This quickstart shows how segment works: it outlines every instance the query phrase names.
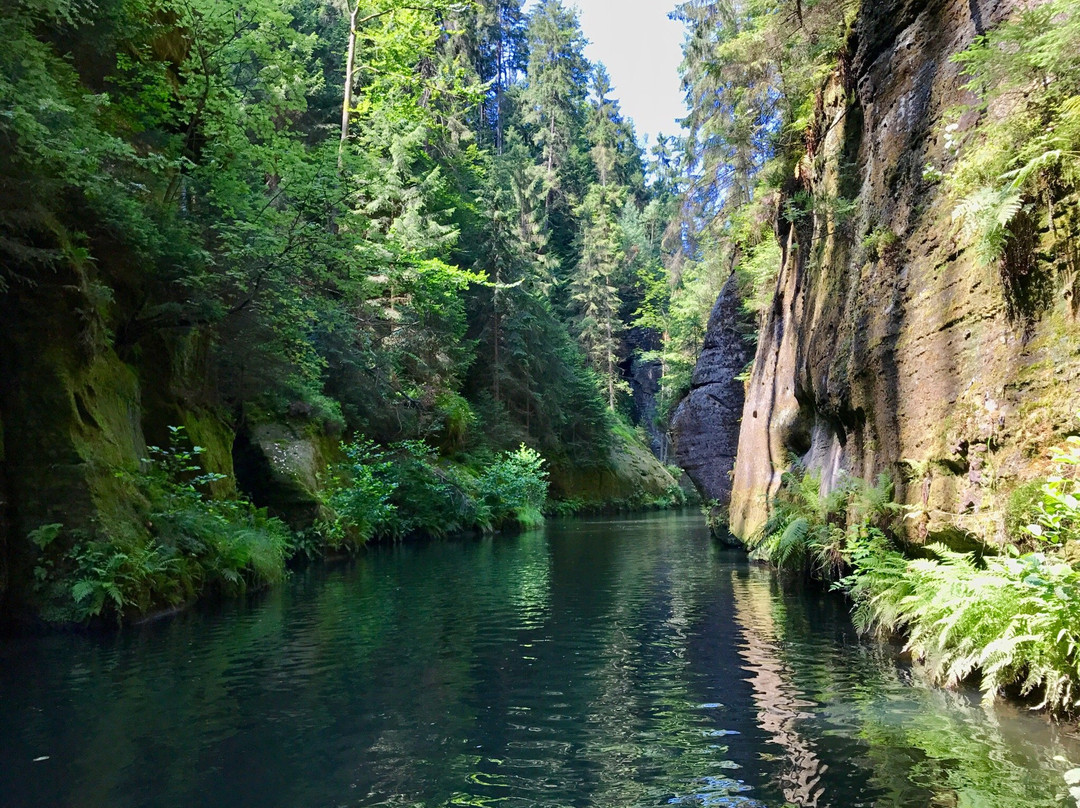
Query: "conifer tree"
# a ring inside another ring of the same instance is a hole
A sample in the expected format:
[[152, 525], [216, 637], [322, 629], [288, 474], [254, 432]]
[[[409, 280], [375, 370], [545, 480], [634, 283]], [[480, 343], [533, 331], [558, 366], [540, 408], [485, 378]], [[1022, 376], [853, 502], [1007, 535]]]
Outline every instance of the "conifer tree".
[[587, 132], [591, 144], [590, 155], [595, 165], [600, 185], [606, 186], [615, 181], [616, 159], [616, 149], [621, 119], [617, 102], [608, 97], [612, 91], [610, 76], [602, 63], [593, 68]]
[[562, 0], [542, 0], [530, 14], [528, 26], [529, 59], [527, 71], [527, 82], [522, 95], [523, 122], [531, 129], [533, 142], [539, 151], [540, 163], [543, 167], [546, 199], [545, 206], [548, 210], [561, 189], [559, 171], [571, 146], [581, 129], [581, 119], [587, 83], [588, 64], [583, 54], [585, 41], [576, 12], [562, 4]]
[[625, 386], [620, 379], [619, 363], [620, 341], [623, 325], [619, 318], [621, 302], [617, 285], [617, 277], [625, 257], [622, 248], [622, 235], [614, 213], [622, 204], [623, 189], [595, 183], [589, 190], [578, 212], [582, 222], [581, 241], [581, 257], [571, 284], [571, 301], [577, 314], [576, 329], [579, 339], [591, 365], [601, 378], [610, 410], [616, 407], [616, 393]]

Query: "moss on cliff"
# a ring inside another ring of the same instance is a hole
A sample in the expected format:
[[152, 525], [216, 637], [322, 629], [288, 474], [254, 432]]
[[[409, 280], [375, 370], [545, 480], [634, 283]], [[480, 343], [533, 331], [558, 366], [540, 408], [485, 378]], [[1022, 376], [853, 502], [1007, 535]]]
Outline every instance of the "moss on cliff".
[[[1046, 471], [1045, 449], [1067, 429], [1080, 402], [1080, 356], [1070, 274], [1059, 272], [1071, 227], [1042, 220], [1028, 235], [1034, 258], [1015, 267], [1053, 281], [1052, 294], [1038, 296], [1038, 306], [1020, 307], [1025, 290], [1001, 273], [1008, 267], [983, 263], [953, 218], [957, 202], [940, 181], [956, 165], [959, 139], [975, 144], [998, 124], [973, 108], [946, 129], [967, 80], [949, 60], [974, 42], [978, 31], [969, 4], [957, 0], [926, 6], [897, 2], [862, 5], [849, 50], [820, 93], [806, 153], [786, 196], [810, 201], [810, 207], [787, 228], [780, 227], [784, 250], [776, 297], [761, 322], [760, 339], [743, 415], [732, 508], [732, 529], [746, 537], [764, 522], [791, 453], [819, 472], [826, 491], [846, 474], [869, 479], [887, 471], [897, 478], [900, 498], [919, 514], [906, 523], [912, 540], [948, 540], [952, 546], [1005, 540], [1004, 513], [1009, 491]], [[987, 19], [997, 23], [1013, 11], [1007, 3], [991, 4]], [[841, 198], [858, 200], [844, 218], [834, 202]]]
[[675, 504], [683, 498], [677, 481], [646, 447], [634, 433], [624, 428], [617, 428], [607, 459], [607, 463], [599, 466], [579, 466], [562, 463], [551, 464], [550, 475], [553, 497], [573, 503], [584, 509], [595, 509], [648, 506], [660, 503]]

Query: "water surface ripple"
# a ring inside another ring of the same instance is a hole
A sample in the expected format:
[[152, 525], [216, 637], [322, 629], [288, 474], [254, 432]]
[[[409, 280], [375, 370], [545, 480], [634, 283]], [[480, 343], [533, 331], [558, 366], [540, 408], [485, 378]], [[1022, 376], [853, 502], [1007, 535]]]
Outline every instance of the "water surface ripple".
[[895, 662], [895, 648], [858, 641], [840, 600], [818, 593], [785, 591], [771, 575], [709, 541], [696, 514], [561, 522], [521, 536], [372, 549], [351, 563], [303, 570], [275, 592], [108, 635], [9, 639], [0, 642], [0, 805], [86, 808], [141, 806], [285, 807], [390, 806], [679, 806], [940, 806], [1002, 808], [1064, 805], [1064, 771], [1080, 763], [1080, 744], [1064, 729], [1010, 707], [983, 710], [974, 694], [945, 692], [924, 686], [917, 672]]

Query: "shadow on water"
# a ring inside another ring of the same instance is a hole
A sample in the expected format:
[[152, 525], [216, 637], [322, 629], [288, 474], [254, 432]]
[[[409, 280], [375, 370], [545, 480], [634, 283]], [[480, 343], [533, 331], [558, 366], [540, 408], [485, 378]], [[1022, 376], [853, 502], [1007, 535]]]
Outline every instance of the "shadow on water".
[[983, 710], [971, 693], [948, 693], [923, 686], [917, 672], [896, 663], [891, 648], [858, 641], [840, 601], [821, 593], [785, 591], [770, 574], [709, 541], [696, 515], [565, 521], [522, 536], [377, 549], [346, 565], [308, 569], [263, 598], [187, 614], [110, 636], [69, 635], [15, 639], [0, 645], [0, 786], [4, 806], [498, 806], [876, 806], [1052, 806], [1066, 787], [1061, 774], [1080, 758], [1080, 746], [1061, 729], [1009, 709]]

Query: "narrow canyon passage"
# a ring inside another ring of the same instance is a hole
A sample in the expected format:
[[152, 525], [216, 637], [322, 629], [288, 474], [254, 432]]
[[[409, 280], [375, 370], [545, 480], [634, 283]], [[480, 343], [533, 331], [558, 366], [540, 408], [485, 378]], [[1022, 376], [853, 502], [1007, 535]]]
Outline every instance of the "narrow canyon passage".
[[0, 647], [0, 787], [6, 806], [281, 806], [478, 805], [623, 807], [674, 804], [754, 808], [958, 805], [1043, 808], [1056, 805], [1068, 760], [1080, 762], [1080, 744], [1049, 723], [1005, 705], [986, 713], [973, 693], [929, 688], [910, 667], [895, 663], [895, 648], [857, 640], [842, 602], [819, 591], [784, 591], [773, 574], [712, 543], [695, 514], [559, 521], [517, 537], [377, 549], [341, 565], [312, 568], [265, 595], [106, 635], [63, 635], [13, 641]]

